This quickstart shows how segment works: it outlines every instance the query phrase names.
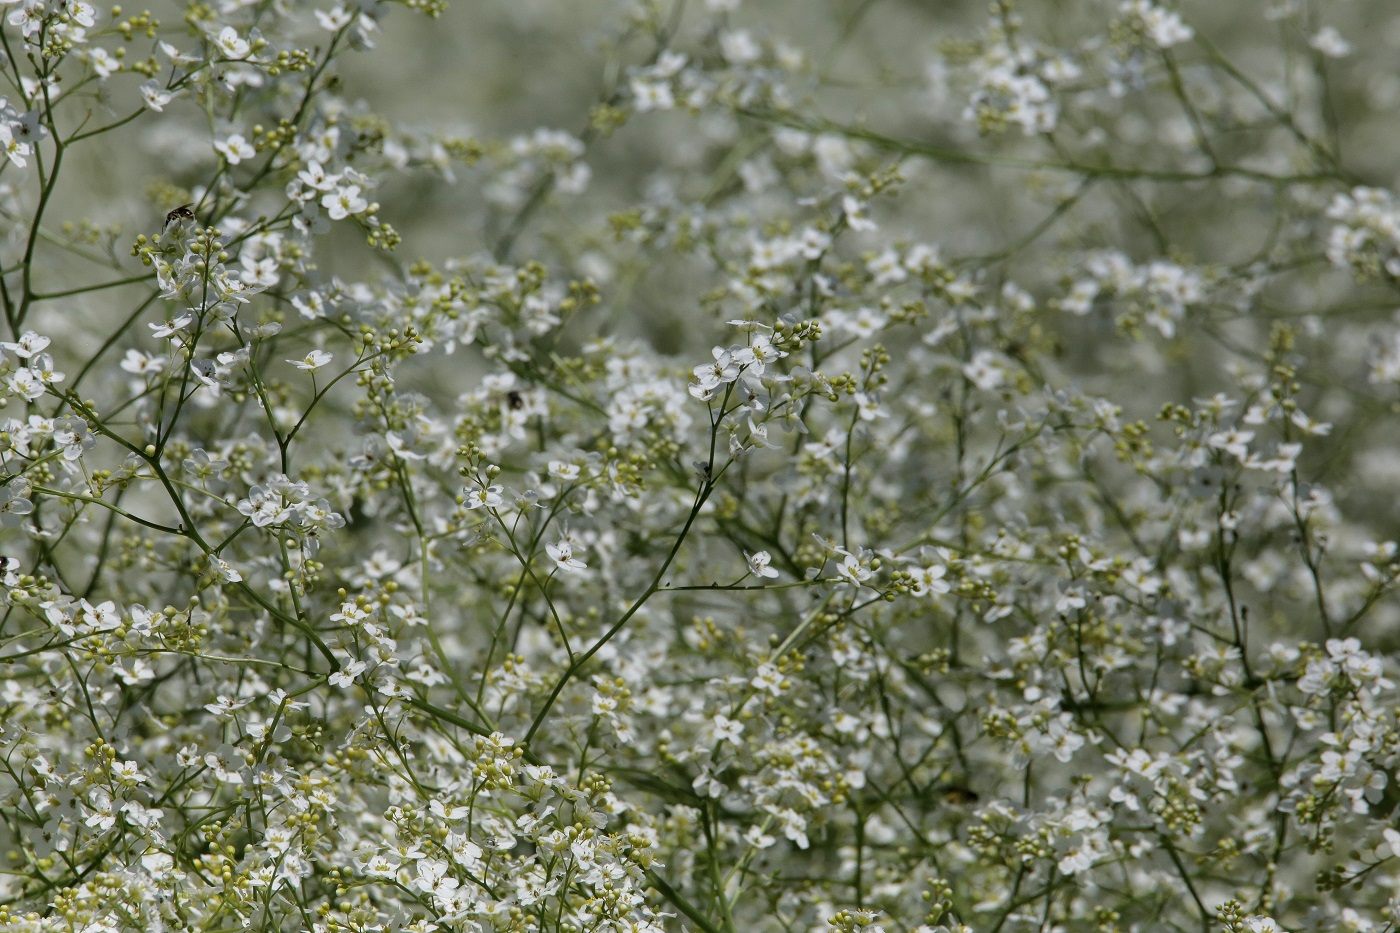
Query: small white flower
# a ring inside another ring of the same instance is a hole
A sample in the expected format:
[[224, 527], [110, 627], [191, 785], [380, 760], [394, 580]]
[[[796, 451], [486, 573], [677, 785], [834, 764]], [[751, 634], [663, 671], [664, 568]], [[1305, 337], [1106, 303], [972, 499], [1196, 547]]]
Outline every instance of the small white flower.
[[19, 340], [15, 342], [0, 342], [0, 347], [13, 352], [21, 359], [28, 359], [41, 352], [50, 345], [51, 339], [32, 331], [26, 331], [21, 335]]
[[753, 825], [745, 832], [744, 837], [745, 841], [755, 848], [762, 849], [768, 848], [775, 844], [777, 838], [764, 832], [759, 826]]
[[100, 47], [90, 49], [87, 55], [87, 60], [98, 79], [104, 79], [121, 69], [121, 61]]
[[172, 64], [179, 65], [189, 65], [200, 61], [200, 57], [189, 53], [182, 52], [170, 43], [162, 40], [158, 45], [159, 50], [169, 59]]
[[158, 324], [148, 324], [153, 336], [157, 338], [167, 338], [186, 329], [194, 320], [194, 315], [187, 310], [175, 318]]
[[300, 370], [312, 372], [323, 367], [332, 361], [333, 355], [323, 350], [313, 350], [300, 360], [293, 360], [289, 359], [286, 361], [292, 363]]
[[639, 113], [672, 110], [676, 104], [670, 85], [666, 82], [635, 78], [630, 82], [634, 109]]
[[836, 568], [838, 575], [846, 582], [858, 587], [873, 576], [873, 572], [857, 555], [842, 551], [844, 556], [840, 564]]
[[716, 714], [712, 719], [712, 726], [715, 741], [725, 741], [733, 743], [737, 743], [741, 741], [744, 730], [744, 724], [739, 720], [732, 719], [722, 714]]
[[940, 565], [931, 565], [924, 567], [917, 567], [911, 570], [910, 574], [913, 579], [913, 584], [910, 589], [911, 594], [917, 596], [948, 594], [951, 588], [950, 584], [945, 580], [946, 568]]
[[298, 178], [309, 187], [322, 192], [329, 192], [333, 190], [340, 179], [340, 174], [327, 174], [321, 163], [315, 160], [310, 160], [306, 168], [298, 173]]
[[775, 578], [779, 576], [778, 570], [770, 566], [772, 556], [766, 551], [759, 551], [747, 557], [749, 570], [753, 575], [763, 578]]
[[256, 155], [256, 149], [240, 134], [234, 134], [213, 145], [215, 149], [231, 166], [252, 158]]
[[215, 556], [212, 560], [211, 569], [213, 577], [220, 583], [238, 582], [243, 579], [240, 572], [231, 564], [222, 558]]
[[855, 392], [853, 398], [857, 405], [857, 410], [860, 420], [867, 422], [890, 417], [889, 412], [882, 408], [879, 400], [875, 395], [862, 392]]
[[576, 464], [558, 460], [551, 460], [548, 466], [548, 472], [551, 477], [562, 482], [571, 483], [577, 480], [581, 474], [581, 468]]
[[350, 686], [356, 677], [368, 667], [363, 661], [356, 660], [349, 662], [327, 679], [332, 686], [343, 688]]
[[319, 25], [328, 32], [336, 32], [342, 29], [352, 21], [352, 14], [341, 4], [337, 3], [330, 11], [315, 10], [315, 16]]
[[472, 510], [483, 507], [492, 508], [499, 508], [505, 503], [502, 494], [502, 486], [494, 485], [486, 487], [479, 484], [467, 490], [465, 497], [465, 508]]
[[760, 665], [750, 683], [753, 688], [767, 692], [774, 696], [779, 696], [784, 688], [785, 681], [782, 675], [775, 666], [770, 663]]
[[735, 30], [720, 34], [719, 40], [721, 53], [728, 62], [733, 65], [747, 65], [757, 61], [761, 55], [762, 49], [747, 30]]
[[1327, 58], [1338, 59], [1351, 55], [1352, 47], [1348, 41], [1332, 26], [1327, 26], [1318, 31], [1309, 41], [1309, 46]]
[[61, 5], [63, 12], [69, 16], [72, 21], [85, 28], [92, 28], [96, 22], [96, 10], [92, 5], [82, 0], [66, 0]]
[[1194, 31], [1184, 23], [1178, 13], [1157, 6], [1149, 0], [1129, 0], [1120, 5], [1120, 11], [1132, 18], [1136, 18], [1150, 41], [1159, 48], [1166, 49], [1191, 39], [1194, 35]]
[[842, 208], [847, 224], [851, 230], [859, 232], [873, 231], [878, 229], [874, 221], [869, 218], [866, 204], [853, 196], [848, 195], [843, 198]]
[[139, 89], [147, 107], [157, 112], [163, 111], [164, 106], [172, 100], [174, 95], [162, 88], [156, 79], [150, 79], [142, 84]]
[[368, 209], [368, 201], [361, 196], [360, 186], [355, 184], [338, 186], [335, 191], [327, 194], [321, 199], [322, 206], [326, 208], [331, 220], [341, 220], [351, 215], [358, 214]]
[[963, 368], [963, 375], [980, 390], [987, 391], [995, 390], [1005, 382], [1006, 374], [996, 353], [989, 350], [979, 350]]
[[708, 400], [712, 397], [720, 385], [731, 383], [739, 377], [741, 367], [730, 351], [720, 347], [713, 347], [712, 352], [714, 362], [694, 367], [693, 372], [697, 381], [688, 387], [691, 395], [701, 400]]
[[31, 151], [31, 146], [15, 138], [12, 125], [0, 119], [0, 150], [10, 162], [20, 169], [27, 165], [27, 157]]
[[1226, 431], [1212, 433], [1206, 441], [1211, 448], [1223, 450], [1242, 460], [1249, 453], [1249, 442], [1254, 438], [1254, 432], [1233, 429]]
[[555, 561], [558, 569], [572, 574], [586, 569], [588, 565], [574, 556], [574, 545], [566, 534], [555, 544], [546, 545], [546, 550], [551, 559]]
[[239, 36], [233, 26], [225, 26], [220, 32], [215, 42], [215, 46], [227, 58], [233, 60], [241, 60], [247, 57], [251, 50], [250, 43]]

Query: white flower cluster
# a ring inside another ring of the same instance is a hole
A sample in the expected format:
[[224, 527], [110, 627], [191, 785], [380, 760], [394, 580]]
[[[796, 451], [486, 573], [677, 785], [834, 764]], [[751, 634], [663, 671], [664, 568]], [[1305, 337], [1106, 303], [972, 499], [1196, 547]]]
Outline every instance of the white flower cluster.
[[1060, 310], [1079, 315], [1088, 314], [1099, 300], [1121, 302], [1139, 320], [1153, 327], [1165, 338], [1173, 338], [1180, 322], [1191, 307], [1206, 298], [1206, 281], [1202, 273], [1166, 260], [1155, 260], [1145, 264], [1136, 264], [1120, 252], [1104, 250], [1083, 258], [1083, 276], [1075, 279], [1067, 294], [1057, 302]]
[[1358, 186], [1345, 193], [1336, 193], [1327, 209], [1327, 217], [1336, 222], [1327, 236], [1326, 257], [1335, 267], [1353, 269], [1358, 275], [1377, 275], [1383, 273], [1393, 278], [1400, 277], [1400, 203], [1389, 190]]
[[[1399, 922], [1400, 546], [1396, 544], [1400, 211], [1380, 160], [1399, 99], [1382, 0], [1356, 0], [1353, 14], [1265, 0], [1216, 7], [1141, 0], [1032, 4], [865, 4], [837, 22], [815, 4], [673, 3], [213, 2], [139, 13], [72, 0], [0, 1], [0, 748], [0, 932], [270, 930], [502, 933], [888, 933], [1391, 930]], [[417, 31], [393, 20], [391, 5], [435, 20]]]

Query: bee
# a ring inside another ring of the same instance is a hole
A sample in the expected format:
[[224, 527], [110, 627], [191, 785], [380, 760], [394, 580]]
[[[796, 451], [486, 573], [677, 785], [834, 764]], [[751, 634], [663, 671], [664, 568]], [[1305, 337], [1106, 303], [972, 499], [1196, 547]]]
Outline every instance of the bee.
[[521, 410], [524, 406], [525, 400], [522, 394], [517, 390], [510, 390], [506, 396], [509, 407], [513, 410]]
[[954, 806], [969, 806], [978, 802], [981, 798], [976, 792], [966, 787], [954, 785], [950, 785], [941, 789], [942, 797], [945, 803]]
[[163, 230], [168, 229], [170, 225], [185, 220], [195, 220], [195, 216], [191, 209], [192, 204], [185, 204], [174, 209], [167, 213]]

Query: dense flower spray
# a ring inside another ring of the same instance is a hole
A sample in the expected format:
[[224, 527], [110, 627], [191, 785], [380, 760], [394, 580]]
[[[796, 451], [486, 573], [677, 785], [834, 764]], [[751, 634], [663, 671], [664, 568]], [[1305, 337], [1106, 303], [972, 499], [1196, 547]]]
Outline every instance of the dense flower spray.
[[[0, 854], [0, 931], [306, 930], [495, 933], [877, 933], [1392, 930], [1400, 919], [1397, 457], [1400, 213], [1387, 146], [1400, 100], [1386, 3], [1076, 1], [1057, 4], [692, 0], [262, 3], [223, 0], [134, 11], [73, 0], [0, 0]], [[434, 101], [452, 66], [471, 76]]]

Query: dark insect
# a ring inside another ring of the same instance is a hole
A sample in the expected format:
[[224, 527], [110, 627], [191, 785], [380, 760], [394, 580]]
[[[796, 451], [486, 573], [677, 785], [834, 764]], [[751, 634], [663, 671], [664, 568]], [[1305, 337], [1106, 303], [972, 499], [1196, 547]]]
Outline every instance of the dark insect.
[[191, 209], [192, 204], [185, 204], [167, 213], [163, 230], [167, 228], [172, 224], [178, 221], [187, 219], [193, 221], [195, 216]]
[[980, 796], [969, 788], [958, 786], [949, 786], [942, 789], [943, 800], [949, 805], [960, 806], [967, 806], [979, 802]]
[[17, 570], [19, 566], [19, 560], [8, 556], [0, 555], [0, 573], [7, 572], [13, 570]]
[[509, 406], [512, 410], [519, 410], [524, 407], [525, 401], [521, 393], [516, 390], [512, 390], [507, 393], [507, 399]]

